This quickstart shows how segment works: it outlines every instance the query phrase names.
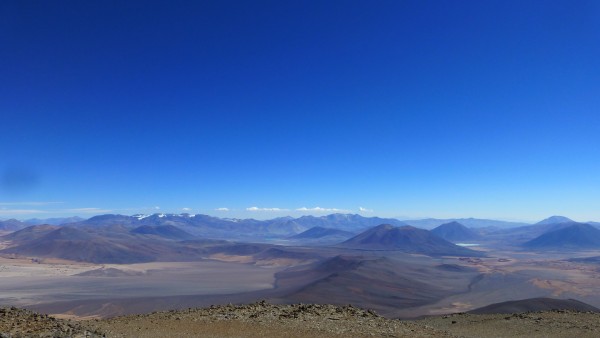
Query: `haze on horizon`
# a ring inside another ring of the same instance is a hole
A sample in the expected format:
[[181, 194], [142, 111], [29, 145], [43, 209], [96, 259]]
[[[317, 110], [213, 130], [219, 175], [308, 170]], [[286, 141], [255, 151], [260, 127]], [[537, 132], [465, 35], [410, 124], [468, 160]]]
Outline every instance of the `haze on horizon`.
[[459, 3], [432, 1], [330, 2], [184, 2], [136, 1], [124, 3], [87, 2], [3, 1], [0, 5], [0, 123], [0, 219], [147, 213], [204, 213], [221, 217], [264, 218], [304, 214], [359, 213], [364, 216], [461, 218], [466, 217], [536, 221], [552, 215], [564, 215], [580, 221], [600, 220], [597, 193], [600, 189], [600, 95], [600, 3], [593, 1], [464, 1]]

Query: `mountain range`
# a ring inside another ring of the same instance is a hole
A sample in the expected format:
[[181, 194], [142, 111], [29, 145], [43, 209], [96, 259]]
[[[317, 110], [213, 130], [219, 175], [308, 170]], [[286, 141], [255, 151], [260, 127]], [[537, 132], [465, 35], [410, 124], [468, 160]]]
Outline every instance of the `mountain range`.
[[[530, 272], [530, 266], [516, 274], [501, 272], [519, 268], [517, 258], [498, 255], [506, 244], [520, 256], [525, 249], [531, 251], [600, 248], [600, 231], [591, 225], [578, 223], [561, 217], [554, 217], [536, 224], [509, 229], [472, 229], [458, 222], [445, 223], [430, 231], [403, 224], [399, 220], [393, 224], [368, 225], [383, 219], [337, 214], [321, 217], [279, 218], [265, 221], [255, 220], [225, 219], [202, 215], [153, 214], [149, 215], [102, 215], [60, 226], [46, 224], [29, 226], [0, 237], [3, 246], [0, 255], [10, 258], [31, 258], [34, 263], [52, 263], [52, 258], [100, 264], [123, 264], [156, 262], [151, 266], [160, 266], [167, 262], [204, 263], [220, 265], [252, 266], [271, 274], [266, 285], [275, 287], [239, 297], [263, 297], [280, 302], [324, 302], [365, 306], [390, 315], [407, 316], [412, 307], [424, 311], [443, 299], [473, 292], [469, 301], [477, 301], [479, 305], [526, 296], [544, 296], [552, 292], [531, 282], [538, 272]], [[130, 267], [100, 266], [77, 274], [77, 280], [97, 278], [159, 278], [158, 275], [146, 274]], [[451, 242], [481, 243], [482, 248], [473, 250]], [[573, 264], [597, 264], [598, 257], [585, 257]], [[505, 292], [510, 292], [510, 297], [501, 298], [491, 295], [499, 287]], [[178, 298], [162, 299], [156, 302], [164, 305], [163, 301], [179, 304]], [[106, 300], [98, 300], [93, 307], [106, 308]], [[527, 240], [504, 243], [518, 235]], [[501, 304], [500, 307], [510, 307], [515, 304]], [[239, 275], [243, 282], [247, 275]], [[561, 269], [554, 272], [560, 277]], [[166, 278], [171, 280], [170, 270]], [[200, 299], [205, 295], [195, 295]]]
[[402, 222], [408, 225], [426, 229], [432, 229], [446, 223], [457, 222], [469, 228], [491, 228], [504, 229], [530, 225], [529, 223], [521, 222], [517, 222], [494, 220], [489, 219], [467, 218], [435, 219], [437, 218], [427, 218], [425, 219], [415, 219], [403, 220]]
[[98, 227], [117, 224], [128, 228], [135, 228], [141, 226], [164, 226], [169, 225], [174, 226], [192, 235], [211, 238], [261, 241], [276, 238], [284, 238], [296, 235], [314, 227], [321, 227], [352, 232], [362, 231], [370, 227], [385, 223], [390, 223], [396, 225], [404, 225], [398, 220], [347, 214], [333, 214], [319, 217], [313, 216], [303, 216], [298, 218], [284, 217], [267, 220], [218, 218], [206, 215], [170, 214], [135, 215], [131, 216], [107, 214], [96, 216], [86, 220], [68, 224], [75, 227], [90, 226]]
[[[107, 225], [95, 225], [73, 224], [65, 226], [39, 225], [33, 226], [11, 233], [0, 238], [10, 242], [9, 246], [1, 250], [0, 253], [23, 255], [33, 257], [50, 257], [95, 263], [134, 263], [175, 260], [184, 261], [206, 257], [217, 252], [232, 255], [253, 255], [271, 248], [277, 248], [271, 244], [233, 243], [196, 236], [173, 224], [132, 226], [118, 224], [113, 217], [103, 217], [102, 222]], [[425, 230], [407, 226], [397, 227], [387, 224], [370, 228], [340, 244], [340, 248], [367, 250], [391, 250], [399, 252], [412, 253], [434, 256], [448, 255], [459, 256], [481, 256], [482, 253], [455, 245]], [[321, 238], [329, 234], [334, 234], [334, 239], [341, 234], [344, 240], [353, 234], [339, 230], [314, 227], [301, 237]], [[305, 255], [278, 250], [270, 252], [271, 258], [306, 259]], [[160, 220], [168, 220], [168, 216], [160, 217], [156, 216]], [[121, 215], [117, 219], [124, 219]]]
[[[283, 238], [293, 236], [315, 227], [335, 229], [356, 233], [381, 224], [390, 224], [396, 226], [409, 225], [420, 228], [432, 229], [441, 225], [456, 222], [461, 224], [470, 229], [484, 229], [494, 231], [527, 227], [549, 225], [574, 221], [562, 216], [554, 216], [532, 225], [525, 223], [472, 218], [450, 219], [436, 219], [432, 218], [411, 220], [400, 220], [392, 218], [366, 217], [356, 214], [333, 214], [322, 216], [281, 217], [267, 220], [221, 218], [199, 214], [165, 214], [157, 213], [149, 215], [136, 214], [131, 216], [114, 214], [97, 215], [88, 219], [77, 217], [18, 220], [14, 219], [0, 220], [0, 230], [11, 231], [22, 229], [30, 225], [42, 225], [40, 224], [79, 226], [103, 226], [115, 224], [133, 228], [145, 225], [152, 226], [173, 225], [193, 235], [205, 235], [227, 239], [231, 237], [245, 239], [250, 235], [256, 239], [265, 238]], [[595, 226], [600, 226], [598, 222], [586, 222]]]

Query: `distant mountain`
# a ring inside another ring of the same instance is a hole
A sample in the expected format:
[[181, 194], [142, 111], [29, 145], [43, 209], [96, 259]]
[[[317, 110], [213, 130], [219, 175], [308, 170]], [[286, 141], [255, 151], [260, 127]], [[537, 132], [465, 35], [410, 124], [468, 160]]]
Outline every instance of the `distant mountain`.
[[140, 226], [133, 229], [109, 222], [109, 226], [91, 225], [66, 226], [36, 225], [0, 237], [0, 241], [5, 242], [6, 247], [0, 250], [1, 254], [13, 254], [31, 257], [44, 257], [105, 264], [126, 264], [159, 261], [186, 261], [203, 259], [214, 254], [253, 256], [265, 263], [278, 264], [281, 259], [304, 262], [316, 259], [317, 255], [310, 248], [294, 250], [282, 247], [276, 247], [271, 244], [251, 243], [239, 243], [195, 237], [173, 225], [147, 226]]
[[[406, 224], [396, 219], [392, 219], [375, 217], [366, 217], [356, 214], [342, 214], [338, 213], [324, 216], [302, 216], [298, 218], [285, 217], [271, 220], [260, 221], [268, 225], [268, 228], [272, 230], [277, 229], [287, 229], [293, 235], [301, 233], [309, 229], [316, 227], [341, 230], [356, 233], [377, 225], [384, 223], [388, 223], [398, 226]], [[244, 220], [239, 220], [243, 222]]]
[[65, 226], [51, 231], [38, 238], [31, 240], [25, 240], [19, 245], [2, 250], [2, 252], [20, 254], [29, 256], [48, 257], [53, 257], [78, 261], [83, 261], [95, 263], [128, 263], [149, 262], [154, 260], [152, 255], [142, 252], [123, 242], [111, 241], [84, 230]]
[[468, 218], [443, 219], [427, 218], [429, 219], [407, 220], [402, 221], [404, 224], [426, 229], [432, 229], [441, 225], [452, 222], [457, 222], [469, 228], [494, 228], [505, 229], [529, 225], [528, 223], [520, 222], [513, 222], [493, 220], [486, 219]]
[[33, 226], [30, 226], [26, 228], [19, 230], [4, 236], [0, 238], [11, 241], [16, 241], [20, 243], [22, 242], [34, 240], [41, 237], [54, 230], [58, 229], [58, 226], [46, 225], [37, 225]]
[[106, 214], [102, 215], [98, 215], [85, 220], [70, 224], [70, 226], [83, 226], [81, 225], [90, 226], [100, 226], [115, 225], [119, 225], [127, 227], [136, 227], [139, 223], [140, 219], [135, 216], [130, 216], [114, 214]]
[[93, 217], [87, 220], [69, 224], [69, 226], [80, 227], [103, 227], [111, 225], [117, 225], [132, 229], [142, 226], [164, 226], [169, 225], [174, 226], [193, 235], [217, 239], [263, 241], [272, 238], [286, 238], [303, 232], [315, 226], [353, 232], [357, 232], [382, 223], [391, 223], [395, 225], [404, 225], [400, 221], [393, 219], [386, 219], [375, 217], [363, 217], [359, 215], [345, 214], [333, 214], [319, 217], [311, 216], [303, 216], [298, 218], [284, 217], [269, 220], [237, 219], [220, 218], [198, 214], [194, 215], [186, 214], [165, 214], [137, 215], [129, 216], [108, 214]]
[[375, 250], [395, 250], [410, 253], [416, 253], [435, 256], [444, 255], [475, 256], [483, 255], [479, 252], [455, 245], [437, 236], [426, 230], [415, 228], [411, 226], [394, 227], [388, 224], [383, 224], [366, 231], [340, 244], [341, 246], [345, 247]]
[[355, 235], [355, 233], [337, 229], [326, 228], [317, 226], [303, 232], [297, 235], [290, 237], [292, 239], [321, 239], [325, 237], [343, 238], [347, 239]]
[[188, 260], [202, 257], [202, 250], [192, 243], [181, 243], [154, 237], [144, 236], [130, 233], [121, 226], [115, 225], [97, 228], [89, 227], [82, 227], [38, 225], [29, 227], [2, 237], [3, 239], [11, 241], [11, 245], [0, 252], [37, 257], [51, 257], [77, 261], [82, 261], [96, 263], [109, 263], [122, 264], [148, 262], [160, 260]]
[[563, 216], [552, 216], [550, 217], [545, 219], [541, 221], [536, 223], [535, 225], [547, 225], [565, 223], [575, 223], [575, 221]]
[[293, 220], [307, 229], [314, 227], [319, 227], [330, 228], [348, 231], [362, 231], [364, 230], [380, 224], [390, 224], [396, 226], [407, 225], [403, 222], [392, 218], [366, 217], [356, 214], [342, 214], [338, 213], [320, 217], [310, 216], [303, 216]]
[[28, 226], [29, 225], [25, 223], [15, 219], [10, 219], [8, 220], [0, 221], [0, 230], [11, 231], [19, 230], [24, 228]]
[[590, 225], [581, 223], [575, 223], [559, 229], [548, 232], [534, 239], [524, 243], [524, 247], [535, 249], [558, 249], [562, 248], [587, 249], [600, 248], [600, 230]]
[[182, 240], [191, 239], [196, 237], [172, 225], [153, 226], [145, 225], [131, 230], [131, 233], [137, 234], [158, 236], [164, 238], [176, 240]]
[[24, 221], [24, 223], [26, 223], [30, 225], [39, 225], [43, 224], [56, 225], [60, 225], [79, 222], [86, 220], [80, 217], [74, 216], [76, 217], [57, 218], [37, 219], [39, 218], [29, 219]]
[[481, 237], [474, 231], [457, 222], [452, 222], [443, 224], [430, 231], [434, 234], [448, 241], [455, 242], [476, 240]]
[[486, 240], [496, 241], [500, 241], [506, 244], [511, 244], [519, 245], [519, 243], [523, 243], [529, 241], [549, 232], [565, 228], [578, 223], [577, 222], [569, 221], [562, 223], [552, 223], [555, 221], [561, 221], [566, 220], [563, 218], [556, 218], [547, 222], [543, 221], [535, 224], [515, 228], [503, 229], [488, 231], [485, 235]]
[[119, 225], [129, 229], [133, 229], [143, 226], [149, 226], [153, 227], [162, 226], [174, 226], [192, 235], [206, 237], [224, 239], [239, 239], [244, 240], [258, 238], [265, 238], [289, 235], [299, 233], [283, 225], [281, 226], [272, 226], [268, 222], [249, 219], [245, 220], [235, 219], [223, 219], [206, 215], [174, 214], [157, 214], [147, 215], [136, 215], [130, 216], [109, 214], [96, 216], [81, 222], [70, 224], [70, 226], [83, 227], [103, 227], [111, 225]]
[[503, 302], [493, 304], [470, 311], [468, 313], [477, 314], [504, 314], [530, 312], [558, 310], [567, 310], [585, 312], [600, 312], [600, 309], [593, 306], [574, 299], [533, 298], [520, 300]]

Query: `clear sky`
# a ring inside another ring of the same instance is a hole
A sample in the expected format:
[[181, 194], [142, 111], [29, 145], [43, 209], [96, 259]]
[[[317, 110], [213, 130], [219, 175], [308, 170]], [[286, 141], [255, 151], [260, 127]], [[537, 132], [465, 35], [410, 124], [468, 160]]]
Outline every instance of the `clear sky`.
[[230, 217], [268, 218], [288, 215], [325, 214], [337, 211], [392, 217], [480, 217], [502, 219], [535, 220], [559, 213], [581, 221], [600, 219], [600, 1], [277, 1], [0, 1], [0, 218], [26, 218], [109, 213], [188, 212]]

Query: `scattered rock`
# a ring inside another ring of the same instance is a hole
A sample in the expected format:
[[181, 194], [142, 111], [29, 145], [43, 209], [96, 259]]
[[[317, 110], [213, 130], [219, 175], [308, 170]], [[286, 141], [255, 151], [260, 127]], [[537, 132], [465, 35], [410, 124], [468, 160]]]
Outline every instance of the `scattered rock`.
[[79, 323], [74, 323], [64, 320], [59, 320], [49, 316], [18, 308], [12, 307], [8, 308], [0, 308], [0, 337], [4, 338], [31, 337], [103, 337], [102, 333], [85, 327]]

